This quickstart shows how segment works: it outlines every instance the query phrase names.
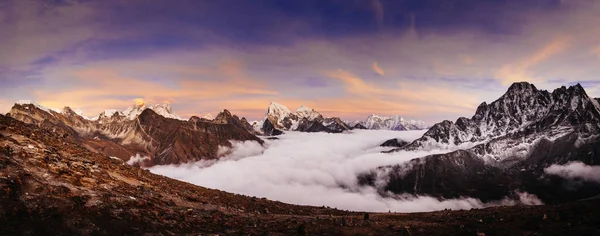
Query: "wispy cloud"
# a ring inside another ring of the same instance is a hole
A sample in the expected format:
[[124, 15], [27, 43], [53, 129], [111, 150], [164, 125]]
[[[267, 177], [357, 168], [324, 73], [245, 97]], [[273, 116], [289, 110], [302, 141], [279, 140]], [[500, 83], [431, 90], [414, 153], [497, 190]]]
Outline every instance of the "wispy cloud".
[[[269, 5], [242, 2], [233, 6], [227, 1], [185, 1], [175, 4], [165, 1], [130, 1], [123, 3], [114, 1], [50, 2], [24, 0], [20, 1], [0, 1], [0, 39], [3, 43], [0, 47], [0, 93], [3, 100], [31, 99], [46, 102], [48, 106], [84, 106], [86, 113], [94, 113], [106, 107], [119, 108], [138, 97], [153, 101], [172, 101], [174, 109], [183, 114], [194, 114], [217, 111], [224, 108], [243, 111], [245, 116], [261, 118], [270, 100], [289, 102], [290, 106], [310, 104], [316, 109], [351, 119], [363, 118], [370, 113], [402, 114], [432, 122], [471, 115], [480, 102], [493, 100], [503, 93], [510, 82], [528, 80], [544, 90], [579, 81], [595, 81], [600, 70], [594, 49], [598, 47], [597, 37], [600, 33], [600, 3], [583, 1], [554, 3], [542, 8], [537, 4], [517, 2], [474, 2], [467, 5], [480, 11], [445, 9], [426, 3], [413, 6], [400, 1], [361, 1], [350, 4], [324, 1], [307, 1]], [[600, 87], [590, 84], [585, 86], [590, 96], [599, 97]], [[320, 3], [333, 10], [326, 13], [319, 11]], [[519, 10], [505, 11], [519, 5]], [[101, 90], [116, 92], [112, 96]]]
[[378, 62], [373, 62], [371, 67], [375, 73], [379, 74], [381, 76], [385, 76], [385, 73], [383, 69], [379, 66]]
[[377, 23], [380, 27], [383, 25], [384, 21], [384, 8], [382, 2], [379, 0], [371, 0], [371, 4], [373, 8], [374, 14], [375, 12], [375, 19]]
[[535, 76], [534, 72], [530, 69], [538, 64], [564, 51], [567, 47], [569, 45], [570, 37], [561, 37], [556, 38], [528, 56], [516, 62], [503, 65], [496, 73], [497, 78], [501, 80], [504, 85], [508, 85], [514, 82], [528, 81], [533, 82], [540, 81]]

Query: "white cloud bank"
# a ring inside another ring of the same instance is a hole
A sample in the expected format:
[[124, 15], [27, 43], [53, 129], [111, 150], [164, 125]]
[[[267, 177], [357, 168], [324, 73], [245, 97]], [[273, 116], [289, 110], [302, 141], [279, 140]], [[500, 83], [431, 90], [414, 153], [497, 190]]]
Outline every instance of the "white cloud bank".
[[[530, 204], [542, 204], [535, 196], [520, 193], [520, 201], [507, 200], [485, 205], [479, 200], [470, 198], [452, 199], [441, 201], [431, 197], [417, 197], [405, 195], [394, 198], [382, 198], [373, 187], [362, 187], [357, 184], [357, 175], [380, 166], [397, 164], [430, 154], [445, 152], [450, 150], [436, 150], [424, 152], [395, 152], [388, 155], [380, 152], [391, 149], [377, 146], [389, 138], [396, 138], [411, 141], [421, 136], [425, 131], [385, 131], [359, 130], [349, 134], [305, 133], [291, 132], [279, 136], [279, 140], [266, 140], [266, 148], [254, 142], [235, 142], [234, 146], [226, 157], [217, 162], [198, 162], [193, 164], [158, 166], [150, 168], [152, 172], [198, 185], [230, 192], [272, 199], [294, 204], [335, 207], [353, 211], [406, 212], [433, 211], [447, 208], [452, 209], [464, 209], [477, 208], [495, 205], [511, 205], [519, 203]], [[229, 152], [223, 149], [222, 153]]]
[[581, 162], [570, 162], [564, 165], [553, 165], [543, 170], [547, 174], [556, 175], [568, 179], [582, 179], [586, 181], [596, 182], [600, 183], [600, 166], [590, 166], [585, 164]]
[[136, 156], [131, 156], [129, 160], [126, 163], [129, 165], [140, 165], [144, 162], [150, 160], [150, 157], [148, 156], [142, 156], [139, 154], [134, 155]]

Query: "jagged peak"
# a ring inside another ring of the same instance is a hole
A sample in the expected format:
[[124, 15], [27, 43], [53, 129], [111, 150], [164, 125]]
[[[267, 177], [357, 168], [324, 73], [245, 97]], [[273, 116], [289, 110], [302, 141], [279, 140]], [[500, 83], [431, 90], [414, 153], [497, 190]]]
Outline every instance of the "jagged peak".
[[231, 117], [232, 115], [230, 111], [226, 109], [225, 109], [217, 115], [217, 117], [226, 116]]
[[523, 81], [525, 82], [516, 82], [510, 85], [510, 86], [508, 89], [508, 91], [520, 91], [529, 89], [533, 90], [537, 90], [537, 88], [533, 84]]
[[69, 114], [76, 114], [75, 111], [74, 111], [68, 106], [64, 106], [61, 112], [61, 113], [66, 115]]
[[215, 118], [209, 113], [206, 114], [206, 115], [201, 118], [203, 118], [208, 120], [212, 120]]
[[123, 115], [122, 112], [119, 111], [115, 109], [108, 109], [104, 111], [99, 114], [99, 117], [111, 117], [115, 115], [115, 114], [122, 115]]
[[30, 100], [19, 100], [15, 102], [15, 106], [17, 105], [21, 106], [25, 106], [30, 105], [35, 107], [48, 113], [52, 115], [52, 111], [56, 112], [55, 110], [41, 105], [34, 101]]
[[152, 117], [161, 116], [161, 115], [157, 113], [157, 112], [152, 109], [148, 108], [144, 108], [142, 111], [136, 118], [144, 119], [148, 117]]
[[313, 109], [303, 105], [296, 110], [296, 115], [300, 118], [306, 118], [309, 120], [313, 120], [319, 117], [323, 117], [322, 116], [320, 113]]
[[135, 119], [138, 116], [146, 109], [151, 109], [156, 113], [166, 118], [178, 119], [179, 120], [184, 120], [179, 116], [172, 111], [171, 105], [167, 103], [161, 104], [153, 104], [148, 106], [144, 101], [139, 100], [135, 100], [135, 103], [121, 113], [127, 117], [131, 120]]
[[193, 122], [201, 120], [201, 118], [197, 116], [191, 116], [188, 120], [189, 122]]
[[271, 114], [274, 115], [280, 115], [283, 117], [284, 117], [290, 114], [291, 112], [286, 106], [275, 102], [276, 101], [272, 101], [269, 106], [267, 111], [267, 115]]
[[526, 95], [533, 94], [534, 94], [540, 91], [533, 84], [526, 82], [515, 82], [508, 88], [504, 95], [499, 98], [499, 100], [503, 99], [504, 98], [510, 98], [512, 99], [513, 97]]
[[299, 112], [297, 111], [313, 111], [315, 110], [311, 108], [304, 105], [302, 105], [295, 111]]
[[406, 119], [400, 115], [396, 114], [391, 116], [382, 116], [374, 114], [370, 114], [364, 122], [364, 126], [369, 129], [380, 129], [401, 130], [424, 129], [427, 128], [424, 121], [418, 120]]

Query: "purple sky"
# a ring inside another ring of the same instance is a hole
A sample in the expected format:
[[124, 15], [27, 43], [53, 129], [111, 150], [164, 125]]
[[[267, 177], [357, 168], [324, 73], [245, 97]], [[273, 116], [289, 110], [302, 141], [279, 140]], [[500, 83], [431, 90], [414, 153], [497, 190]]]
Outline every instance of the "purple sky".
[[141, 98], [150, 103], [171, 103], [175, 112], [184, 117], [217, 112], [225, 108], [250, 120], [262, 118], [270, 101], [277, 101], [294, 110], [301, 105], [309, 106], [328, 116], [339, 116], [346, 119], [363, 119], [371, 113], [383, 115], [399, 114], [407, 118], [424, 120], [430, 124], [445, 119], [454, 120], [460, 116], [470, 117], [481, 102], [493, 100], [502, 95], [513, 81], [530, 81], [539, 88], [551, 90], [560, 86], [581, 83], [591, 97], [600, 96], [600, 2], [583, 0], [559, 1], [408, 0], [347, 0], [257, 1], [229, 0], [210, 1], [182, 0], [173, 1], [141, 0], [124, 1], [8, 0], [0, 3], [0, 112], [7, 112], [15, 100], [28, 99], [53, 108], [68, 106], [82, 109], [89, 117], [109, 108], [123, 109], [133, 103], [133, 99]]

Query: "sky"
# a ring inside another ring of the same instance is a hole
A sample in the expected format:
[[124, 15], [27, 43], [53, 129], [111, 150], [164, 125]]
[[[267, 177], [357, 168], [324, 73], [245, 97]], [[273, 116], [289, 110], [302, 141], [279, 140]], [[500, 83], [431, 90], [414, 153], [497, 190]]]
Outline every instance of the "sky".
[[303, 104], [328, 116], [338, 116], [348, 120], [365, 119], [368, 114], [388, 115], [399, 114], [406, 118], [423, 120], [431, 124], [445, 119], [454, 120], [461, 116], [471, 117], [481, 102], [494, 100], [503, 94], [512, 82], [527, 81], [548, 90], [580, 83], [591, 97], [600, 97], [600, 0], [442, 0], [313, 0], [291, 1], [263, 0], [250, 1], [238, 0], [202, 1], [190, 0], [164, 1], [153, 0], [103, 1], [87, 0], [2, 0], [0, 4], [0, 112], [7, 112], [16, 100], [27, 99], [52, 108], [69, 107], [82, 109], [89, 117], [109, 108], [126, 109], [136, 98], [151, 103], [170, 103], [175, 112], [184, 117], [213, 113], [227, 109], [250, 120], [263, 118], [270, 101], [276, 101], [294, 110]]

